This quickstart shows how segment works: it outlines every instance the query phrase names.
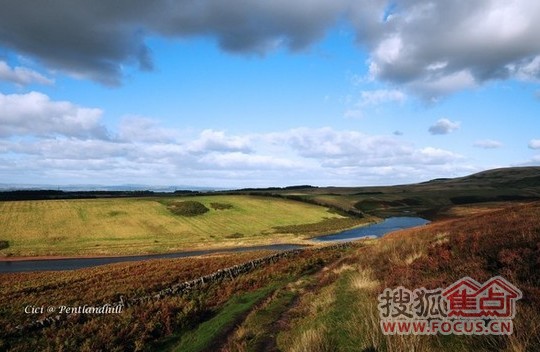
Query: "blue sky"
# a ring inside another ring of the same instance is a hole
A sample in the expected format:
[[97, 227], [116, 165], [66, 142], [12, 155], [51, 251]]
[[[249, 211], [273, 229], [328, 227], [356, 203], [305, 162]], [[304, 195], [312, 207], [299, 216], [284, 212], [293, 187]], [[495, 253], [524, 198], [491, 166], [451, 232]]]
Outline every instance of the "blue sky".
[[534, 1], [481, 0], [468, 5], [458, 1], [341, 1], [305, 0], [295, 2], [234, 0], [226, 6], [217, 1], [153, 2], [151, 7], [145, 2], [119, 1], [114, 8], [107, 1], [56, 1], [47, 9], [36, 10], [31, 1], [6, 0], [0, 18], [0, 184], [130, 184], [229, 187], [280, 186], [299, 184], [363, 186], [417, 182], [439, 177], [461, 176], [491, 168], [540, 164], [540, 44], [536, 38], [540, 28], [540, 4]]

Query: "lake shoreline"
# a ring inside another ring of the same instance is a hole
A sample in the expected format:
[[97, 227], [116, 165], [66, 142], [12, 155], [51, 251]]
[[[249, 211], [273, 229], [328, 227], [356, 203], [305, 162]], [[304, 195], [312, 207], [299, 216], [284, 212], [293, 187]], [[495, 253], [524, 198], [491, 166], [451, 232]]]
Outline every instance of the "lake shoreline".
[[11, 257], [0, 260], [0, 273], [7, 273], [37, 271], [73, 270], [117, 263], [161, 259], [187, 258], [224, 253], [235, 253], [253, 251], [282, 251], [306, 248], [314, 246], [318, 246], [335, 242], [342, 242], [359, 240], [371, 238], [379, 238], [391, 232], [426, 224], [428, 220], [416, 217], [394, 217], [375, 223], [312, 238], [300, 243], [284, 243], [248, 246], [222, 247], [223, 248], [190, 250], [175, 252], [138, 255], [114, 256], [53, 256]]

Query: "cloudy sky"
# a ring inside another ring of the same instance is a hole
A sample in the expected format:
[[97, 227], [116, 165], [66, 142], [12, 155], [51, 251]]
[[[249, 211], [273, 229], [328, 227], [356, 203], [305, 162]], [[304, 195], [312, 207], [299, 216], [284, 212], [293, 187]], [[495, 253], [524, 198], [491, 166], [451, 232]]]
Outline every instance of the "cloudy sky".
[[380, 185], [423, 181], [438, 177], [454, 177], [496, 167], [540, 164], [540, 2], [535, 0], [478, 0], [474, 1], [382, 0], [185, 0], [179, 1], [157, 0], [51, 0], [43, 7], [30, 0], [0, 0], [0, 183], [33, 184], [129, 184], [231, 187], [279, 186], [299, 184], [328, 185]]

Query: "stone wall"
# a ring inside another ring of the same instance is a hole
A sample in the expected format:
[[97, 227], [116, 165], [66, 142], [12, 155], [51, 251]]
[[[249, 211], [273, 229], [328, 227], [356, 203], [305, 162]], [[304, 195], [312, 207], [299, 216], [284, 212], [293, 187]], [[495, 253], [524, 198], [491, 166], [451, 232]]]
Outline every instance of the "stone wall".
[[[155, 300], [161, 299], [175, 295], [183, 295], [195, 290], [198, 290], [208, 285], [219, 283], [226, 280], [231, 280], [256, 269], [276, 262], [281, 259], [295, 256], [310, 248], [297, 249], [284, 251], [268, 256], [252, 260], [245, 263], [222, 269], [210, 274], [191, 280], [175, 284], [148, 295], [126, 298], [121, 296], [119, 301], [115, 302], [110, 306], [114, 307], [119, 306], [128, 307]], [[17, 332], [20, 333], [37, 330], [52, 325], [59, 325], [67, 319], [68, 314], [47, 317], [39, 319], [24, 325], [17, 326]], [[344, 248], [354, 245], [348, 242], [310, 249], [315, 251]], [[96, 306], [104, 305], [103, 303], [94, 305]]]

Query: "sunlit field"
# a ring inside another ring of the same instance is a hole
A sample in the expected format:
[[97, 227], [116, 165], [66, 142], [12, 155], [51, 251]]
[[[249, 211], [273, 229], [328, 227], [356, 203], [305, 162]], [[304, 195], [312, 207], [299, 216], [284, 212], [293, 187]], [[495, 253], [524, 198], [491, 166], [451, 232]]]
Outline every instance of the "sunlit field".
[[[329, 230], [337, 230], [361, 224], [367, 220], [357, 219], [353, 220], [329, 211], [328, 208], [291, 200], [263, 197], [223, 195], [193, 197], [140, 198], [22, 201], [0, 202], [0, 240], [8, 241], [10, 247], [0, 250], [0, 256], [79, 255], [103, 255], [156, 253], [215, 247], [239, 246], [285, 242], [298, 242], [308, 235], [322, 234], [330, 220], [335, 225]], [[199, 202], [207, 208], [206, 212], [193, 216], [186, 216], [175, 212], [175, 205], [185, 201]], [[295, 225], [311, 224], [310, 231], [295, 231]], [[313, 224], [322, 223], [326, 226], [320, 231]]]

